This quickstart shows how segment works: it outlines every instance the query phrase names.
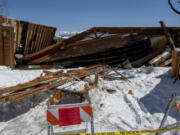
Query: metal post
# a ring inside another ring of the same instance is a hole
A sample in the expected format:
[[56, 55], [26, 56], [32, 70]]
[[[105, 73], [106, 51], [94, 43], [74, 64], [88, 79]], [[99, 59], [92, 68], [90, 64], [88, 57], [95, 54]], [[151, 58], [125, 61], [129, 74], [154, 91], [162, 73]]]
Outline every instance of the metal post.
[[[91, 120], [91, 134], [94, 135], [94, 121], [92, 117]], [[88, 100], [90, 106], [92, 107], [91, 102], [89, 95], [89, 92], [87, 92], [87, 96]]]
[[[52, 131], [52, 128], [50, 124], [48, 123], [50, 122], [47, 122], [48, 134], [49, 135], [51, 135]], [[50, 109], [50, 103], [51, 102], [47, 101], [47, 108]]]
[[[159, 128], [160, 130], [163, 126], [164, 127], [165, 122], [167, 119], [167, 117], [171, 108], [173, 107], [176, 97], [176, 95], [174, 94], [172, 94], [171, 98], [167, 105], [165, 114], [164, 115], [164, 116], [160, 125]], [[160, 133], [156, 133], [155, 135], [160, 135]]]

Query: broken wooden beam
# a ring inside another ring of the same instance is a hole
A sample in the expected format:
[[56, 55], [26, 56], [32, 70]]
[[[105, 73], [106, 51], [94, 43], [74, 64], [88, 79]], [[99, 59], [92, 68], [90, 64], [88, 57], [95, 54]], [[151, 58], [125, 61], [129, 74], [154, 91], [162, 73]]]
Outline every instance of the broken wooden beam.
[[15, 85], [17, 86], [7, 87], [9, 88], [0, 89], [0, 95], [6, 93], [18, 91], [33, 87], [35, 87], [35, 86], [44, 84], [49, 83], [53, 81], [58, 80], [59, 78], [64, 76], [68, 74], [62, 73], [56, 76], [51, 76], [47, 78], [46, 79], [46, 75], [45, 77], [40, 77], [36, 78], [33, 80], [32, 81], [21, 84]]
[[154, 66], [158, 66], [165, 61], [167, 60], [165, 59], [169, 59], [171, 57], [171, 53], [170, 50], [165, 50], [165, 51], [154, 58], [148, 62], [150, 66], [151, 65]]
[[165, 33], [167, 39], [172, 48], [175, 49], [175, 46], [174, 41], [173, 41], [171, 36], [167, 29], [165, 24], [164, 21], [160, 21], [161, 26], [163, 29]]
[[[65, 79], [61, 78], [65, 76], [59, 76], [62, 75], [62, 72], [59, 71], [55, 72], [59, 74], [58, 75], [54, 73], [46, 75], [47, 78], [50, 79], [51, 79], [52, 75], [54, 77], [58, 76], [57, 77], [55, 81], [48, 82], [50, 83], [43, 83], [42, 80], [39, 82], [36, 80], [40, 78], [37, 78], [33, 81], [23, 84], [20, 85], [20, 88], [19, 86], [15, 86], [3, 89], [1, 89], [1, 94], [0, 99], [1, 101], [5, 101], [9, 100], [12, 102], [14, 102], [31, 96], [39, 93], [45, 91], [52, 89], [72, 81], [77, 80], [72, 76], [75, 75], [79, 78], [83, 78], [92, 74], [94, 74], [98, 73], [106, 68], [108, 66], [103, 66], [97, 65], [95, 66], [89, 67], [86, 69], [82, 69], [75, 71], [71, 71], [65, 74], [69, 74], [68, 75]], [[27, 86], [24, 85], [27, 84], [29, 83], [29, 85]], [[44, 76], [43, 80], [45, 78]], [[35, 83], [36, 81], [38, 83]], [[33, 85], [31, 84], [32, 82], [33, 84]], [[2, 94], [6, 93], [5, 94], [5, 95]], [[29, 89], [24, 89], [27, 88]], [[45, 81], [47, 82], [47, 80]], [[31, 87], [32, 86], [34, 87]], [[13, 88], [15, 89], [12, 89]]]
[[158, 66], [163, 67], [170, 65], [172, 62], [172, 58], [169, 59], [165, 61]]
[[163, 50], [160, 50], [156, 51], [148, 55], [143, 58], [137, 60], [131, 63], [133, 67], [141, 66], [141, 65], [145, 64], [145, 63], [159, 54], [162, 53]]

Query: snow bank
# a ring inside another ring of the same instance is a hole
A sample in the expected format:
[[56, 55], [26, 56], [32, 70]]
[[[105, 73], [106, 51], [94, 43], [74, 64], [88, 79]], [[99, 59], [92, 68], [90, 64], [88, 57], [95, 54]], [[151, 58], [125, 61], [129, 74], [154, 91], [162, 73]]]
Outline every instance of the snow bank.
[[[113, 131], [154, 129], [158, 128], [164, 112], [167, 103], [172, 93], [175, 92], [180, 96], [180, 81], [177, 81], [176, 84], [173, 84], [174, 79], [170, 77], [170, 68], [148, 67], [142, 67], [137, 69], [127, 70], [119, 69], [118, 71], [128, 78], [131, 82], [126, 81], [118, 79], [118, 75], [111, 71], [111, 75], [115, 78], [111, 81], [100, 79], [98, 87], [95, 89], [90, 91], [90, 97], [93, 105], [95, 128], [95, 132], [106, 131]], [[27, 107], [26, 112], [21, 113], [21, 115], [17, 115], [11, 118], [3, 116], [10, 110], [13, 111], [12, 107], [16, 111], [24, 108], [20, 108], [25, 104], [29, 104], [37, 100], [28, 99], [19, 103], [14, 104], [10, 106], [4, 105], [0, 105], [0, 110], [4, 110], [4, 112], [0, 111], [0, 135], [43, 135], [47, 133], [46, 124], [46, 101], [48, 97], [51, 93], [41, 93], [38, 97], [44, 99], [36, 103], [36, 105]], [[23, 71], [17, 70], [11, 70], [5, 67], [0, 67], [0, 87], [5, 87], [28, 81], [40, 75], [43, 72], [40, 70]], [[180, 119], [177, 109], [175, 109], [170, 112], [166, 124], [170, 124], [175, 122]], [[84, 83], [82, 82], [75, 85], [67, 86], [67, 89], [82, 89]], [[109, 89], [115, 90], [115, 93], [110, 93], [106, 90]], [[172, 131], [164, 134], [171, 134], [176, 132]], [[88, 79], [93, 80], [94, 76], [92, 75]], [[69, 127], [65, 127], [61, 130], [69, 129]], [[133, 93], [128, 94], [129, 90]], [[82, 129], [82, 126], [77, 127]], [[18, 109], [18, 105], [20, 106]]]

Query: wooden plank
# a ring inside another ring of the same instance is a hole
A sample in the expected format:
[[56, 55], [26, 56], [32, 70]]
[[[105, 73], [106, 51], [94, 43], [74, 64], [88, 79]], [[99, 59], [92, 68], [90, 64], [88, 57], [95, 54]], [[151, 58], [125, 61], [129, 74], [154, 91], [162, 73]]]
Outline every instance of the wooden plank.
[[[52, 83], [45, 84], [32, 89], [28, 89], [30, 90], [26, 91], [27, 90], [21, 91], [4, 96], [6, 97], [1, 97], [0, 100], [2, 100], [6, 99], [11, 101], [12, 102], [26, 98], [35, 94], [38, 94], [40, 92], [52, 89], [72, 81], [76, 79], [73, 77], [69, 77], [69, 78], [52, 82]], [[90, 70], [89, 70], [85, 69], [84, 71], [86, 70], [86, 72], [80, 72], [75, 71], [75, 74], [76, 72], [78, 78], [83, 78], [92, 74], [98, 73], [108, 67], [106, 66], [102, 67], [102, 66], [94, 68], [90, 68]], [[80, 71], [79, 69], [78, 71]]]
[[[104, 33], [115, 34], [119, 33], [117, 34], [123, 34], [134, 33], [138, 34], [153, 35], [160, 35], [164, 34], [164, 32], [161, 27], [96, 27], [96, 31], [99, 32]], [[171, 33], [175, 33], [180, 30], [180, 27], [167, 27], [168, 31]]]
[[49, 45], [47, 46], [50, 46], [52, 42], [55, 35], [56, 29], [51, 29], [51, 36], [47, 44]]
[[40, 37], [40, 32], [41, 26], [37, 26], [36, 40], [34, 43], [34, 45], [32, 49], [32, 52], [36, 52], [38, 49], [40, 45], [39, 43]]
[[46, 42], [48, 37], [48, 28], [45, 27], [44, 30], [43, 34], [43, 38], [41, 46], [42, 49], [44, 45], [45, 46], [46, 46]]
[[92, 70], [97, 70], [103, 67], [96, 65], [96, 66], [92, 66], [88, 68], [76, 70], [74, 71], [70, 71], [67, 73], [62, 73], [62, 70], [59, 70], [55, 72], [51, 72], [51, 74], [46, 74], [45, 76], [41, 76], [34, 79], [32, 81], [21, 84], [19, 84], [15, 86], [8, 87], [6, 88], [0, 89], [0, 93], [1, 95], [7, 93], [13, 92], [21, 90], [28, 88], [29, 88], [42, 84], [48, 83], [52, 81], [54, 81], [58, 79], [60, 79], [60, 77], [62, 77], [72, 75], [77, 75], [81, 73], [83, 74], [90, 71], [90, 70], [94, 71]]
[[45, 39], [45, 35], [44, 37], [45, 33], [45, 28], [43, 27], [41, 27], [41, 34], [38, 50], [37, 48], [36, 52], [42, 49], [43, 47], [44, 49], [44, 45], [43, 42]]
[[13, 36], [14, 34], [13, 44], [14, 50], [13, 48], [15, 54], [16, 48], [16, 43], [17, 35], [17, 31], [18, 27], [17, 29], [17, 24], [16, 20], [12, 19], [10, 25], [13, 29], [13, 34], [14, 32]]
[[28, 24], [28, 26], [27, 30], [28, 28], [27, 33], [25, 46], [25, 50], [24, 50], [26, 55], [27, 54], [28, 54], [29, 49], [30, 45], [29, 47], [30, 44], [30, 41], [32, 37], [31, 36], [32, 31], [31, 28], [32, 30], [32, 25], [30, 24]]
[[34, 51], [34, 49], [36, 45], [35, 46], [36, 38], [36, 37], [38, 25], [34, 25], [34, 27], [32, 35], [32, 41], [31, 52], [29, 53], [33, 53]]
[[[49, 41], [50, 39], [52, 42], [53, 36], [52, 38], [53, 32], [52, 34], [52, 29], [49, 29], [48, 27], [47, 32], [47, 36], [46, 41], [44, 47], [45, 48], [49, 46], [50, 46]], [[42, 49], [43, 49], [43, 48], [42, 47]]]
[[171, 58], [167, 60], [160, 64], [160, 67], [163, 67], [171, 64], [172, 63], [172, 59]]
[[17, 39], [18, 37], [17, 42], [17, 50], [21, 49], [20, 48], [20, 44], [22, 31], [22, 25], [20, 21], [18, 21], [18, 26], [19, 24]]
[[43, 41], [44, 37], [43, 38], [44, 31], [44, 27], [43, 26], [39, 27], [42, 28], [39, 30], [41, 30], [40, 34], [39, 45], [37, 50], [36, 51], [36, 52], [40, 50], [41, 50], [41, 49], [43, 45]]
[[52, 36], [53, 32], [52, 34], [52, 29], [50, 29], [48, 28], [47, 34], [47, 38], [46, 43], [43, 48], [44, 48], [50, 45], [49, 42], [50, 41], [52, 41]]
[[59, 74], [54, 76], [47, 77], [49, 78], [43, 77], [38, 77], [31, 81], [26, 83], [15, 85], [17, 86], [7, 87], [9, 88], [0, 89], [0, 94], [9, 93], [9, 92], [13, 92], [26, 89], [29, 88], [42, 84], [50, 83], [51, 82], [59, 79], [59, 78], [64, 76], [68, 74], [62, 73]]
[[165, 51], [154, 58], [150, 61], [148, 63], [151, 65], [158, 66], [165, 61], [167, 61], [165, 60], [171, 57], [171, 52], [167, 50]]
[[162, 52], [164, 50], [160, 50], [156, 51], [150, 54], [145, 57], [135, 61], [131, 63], [133, 67], [137, 67], [136, 66], [142, 65], [149, 60], [153, 58]]
[[51, 37], [51, 29], [48, 28], [46, 34], [46, 40], [44, 46], [43, 45], [42, 49], [47, 47], [48, 45], [49, 47], [48, 42]]

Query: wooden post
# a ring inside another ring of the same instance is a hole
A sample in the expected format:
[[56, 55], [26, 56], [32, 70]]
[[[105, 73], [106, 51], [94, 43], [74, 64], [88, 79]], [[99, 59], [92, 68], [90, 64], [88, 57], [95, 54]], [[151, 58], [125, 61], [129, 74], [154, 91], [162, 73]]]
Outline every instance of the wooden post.
[[10, 55], [9, 53], [10, 57], [10, 67], [13, 68], [15, 67], [14, 60], [15, 59], [14, 56], [14, 48], [15, 50], [14, 44], [15, 46], [14, 41], [14, 32], [13, 27], [9, 27], [9, 32], [10, 36], [9, 40], [10, 46]]
[[173, 41], [171, 36], [167, 29], [165, 24], [164, 21], [160, 21], [161, 26], [163, 29], [165, 33], [167, 39], [169, 43], [172, 47], [174, 50], [175, 48], [175, 46], [174, 41]]
[[14, 34], [13, 27], [11, 27], [5, 26], [7, 27], [3, 27], [3, 37], [4, 49], [3, 47], [4, 51], [4, 61], [3, 65], [10, 66], [12, 68], [14, 68]]
[[1, 15], [0, 18], [0, 65], [3, 65], [4, 63], [4, 59], [3, 61], [4, 57], [4, 53], [3, 44], [2, 29], [2, 23], [3, 19]]
[[175, 77], [176, 79], [180, 79], [180, 50], [173, 50], [172, 53], [172, 74], [171, 72], [172, 77]]

